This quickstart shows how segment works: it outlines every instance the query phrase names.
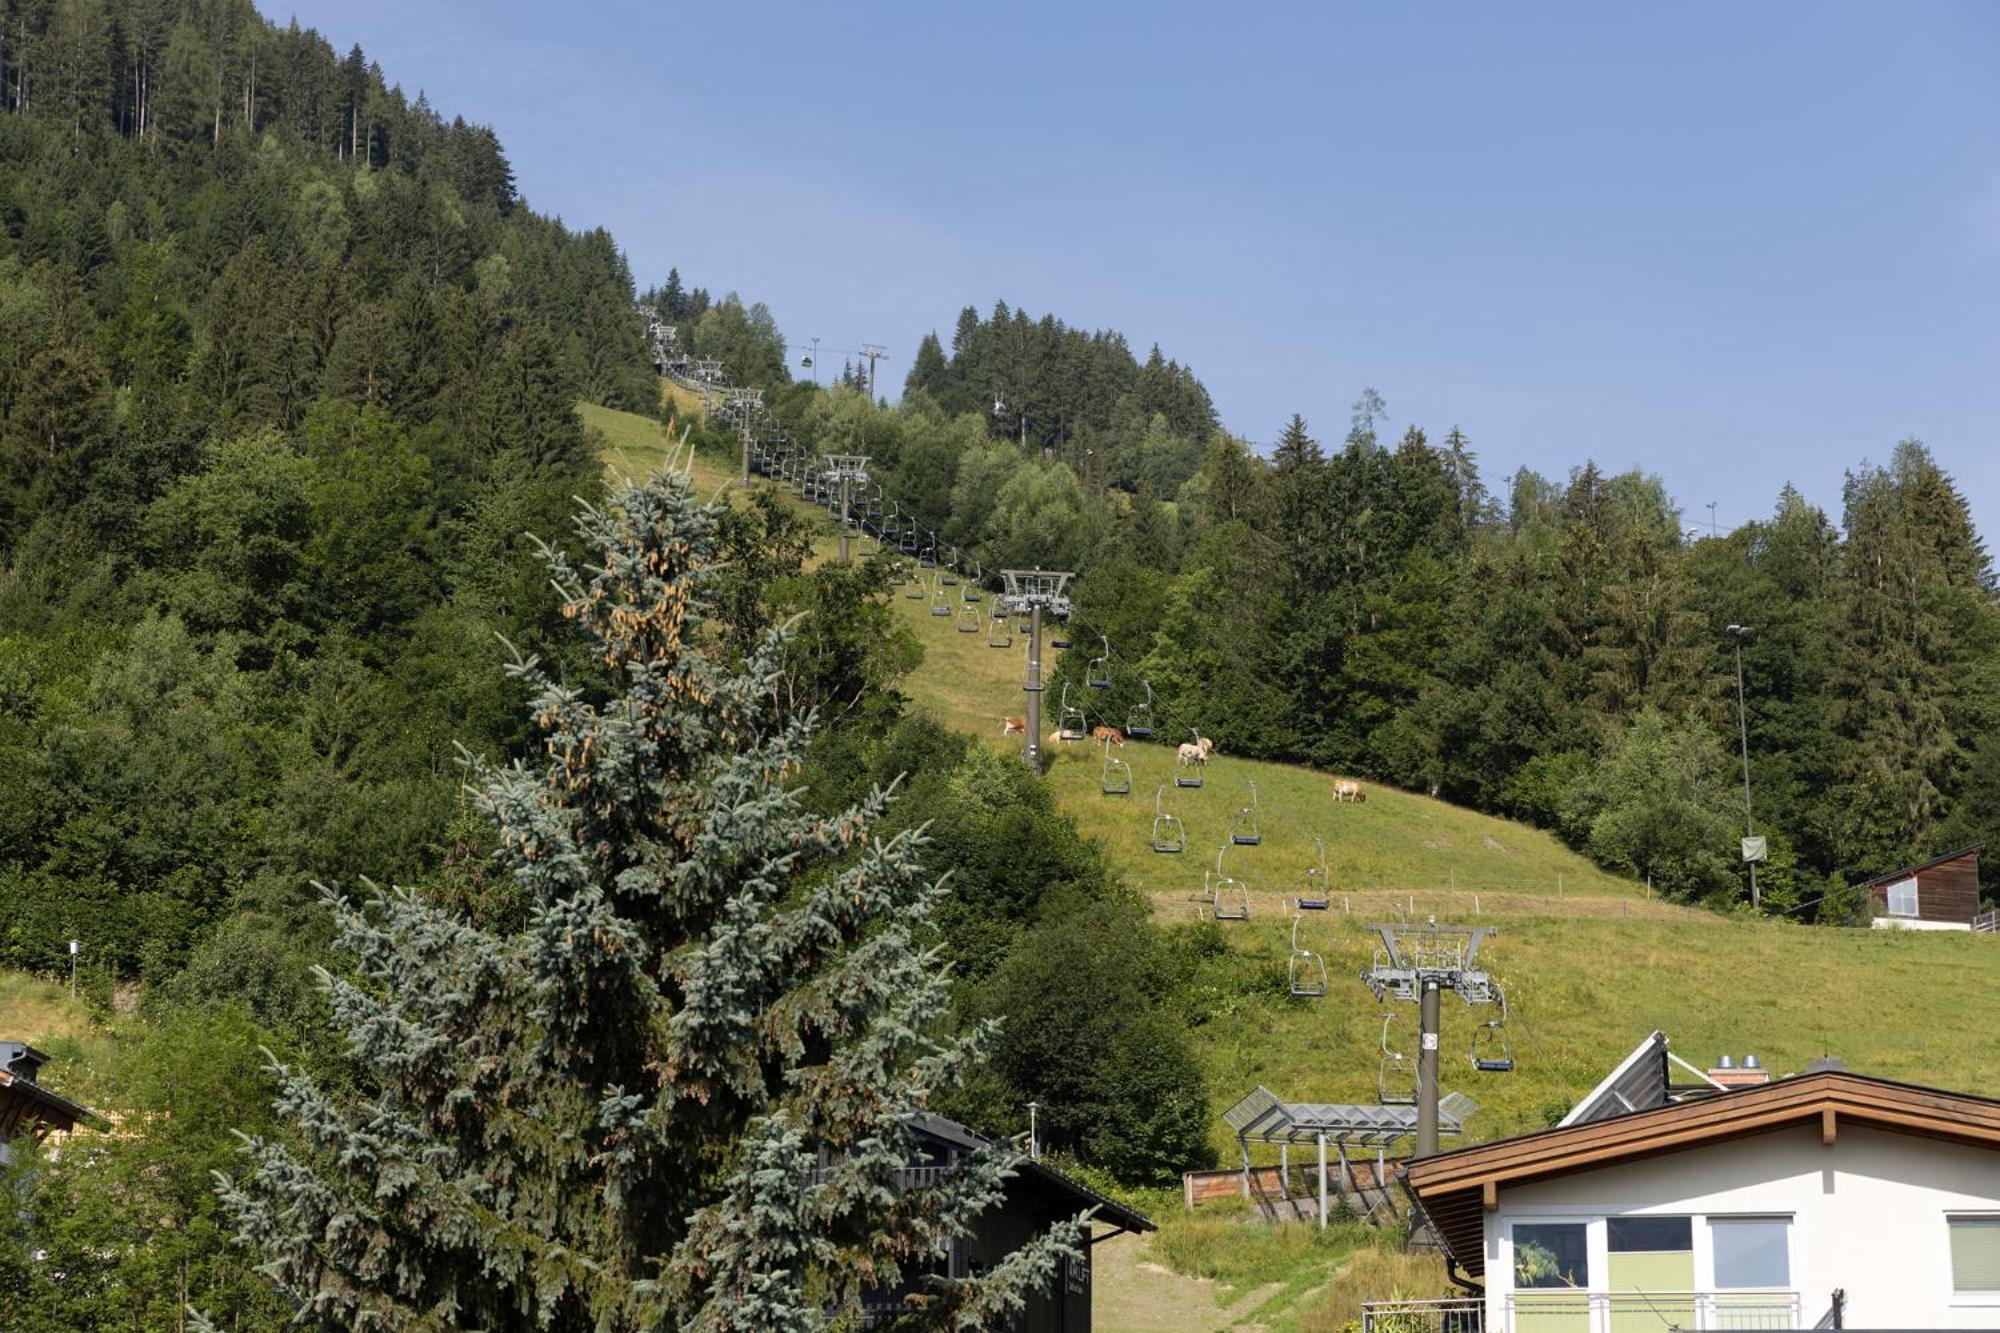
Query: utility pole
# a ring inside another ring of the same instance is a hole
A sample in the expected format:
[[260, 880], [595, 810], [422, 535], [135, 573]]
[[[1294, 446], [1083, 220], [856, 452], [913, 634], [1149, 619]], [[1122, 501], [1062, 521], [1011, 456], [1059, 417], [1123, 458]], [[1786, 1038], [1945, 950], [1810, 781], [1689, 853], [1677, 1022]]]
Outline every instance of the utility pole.
[[1761, 898], [1756, 876], [1756, 866], [1763, 849], [1756, 845], [1752, 807], [1750, 772], [1747, 743], [1747, 714], [1742, 659], [1742, 643], [1754, 627], [1731, 623], [1725, 629], [1733, 638], [1739, 710], [1739, 735], [1745, 800], [1745, 834], [1742, 853], [1749, 868], [1749, 879], [1753, 910], [1761, 910]]
[[68, 941], [71, 974], [70, 981], [70, 998], [73, 1005], [77, 996], [77, 973], [80, 950], [80, 941], [73, 938]]
[[839, 562], [844, 565], [850, 563], [850, 484], [857, 481], [865, 487], [870, 479], [866, 469], [870, 456], [829, 454], [824, 456], [827, 464], [826, 479], [839, 484], [840, 520], [838, 552]]
[[1372, 966], [1360, 976], [1379, 1001], [1390, 999], [1418, 1002], [1420, 1035], [1417, 1068], [1417, 1125], [1415, 1157], [1434, 1155], [1439, 1149], [1439, 1046], [1441, 994], [1449, 989], [1469, 1005], [1500, 1005], [1501, 1019], [1488, 1026], [1496, 1029], [1505, 1020], [1506, 1006], [1500, 989], [1486, 972], [1474, 966], [1481, 944], [1498, 931], [1495, 927], [1440, 926], [1433, 916], [1420, 925], [1370, 925], [1383, 943]]
[[869, 363], [869, 393], [871, 401], [875, 401], [876, 363], [879, 359], [887, 359], [888, 355], [886, 347], [874, 344], [863, 343], [860, 349], [860, 355], [866, 357]]
[[1041, 696], [1045, 688], [1041, 676], [1041, 640], [1044, 612], [1050, 612], [1063, 619], [1069, 615], [1072, 603], [1062, 590], [1073, 574], [1069, 572], [1033, 570], [1003, 570], [1006, 592], [1000, 598], [1000, 607], [1011, 614], [1029, 614], [1030, 620], [1027, 671], [1024, 688], [1027, 698], [1027, 725], [1024, 752], [1025, 761], [1038, 771], [1041, 753]]
[[807, 367], [811, 370], [815, 387], [818, 385], [817, 373], [818, 367], [818, 349], [821, 341], [820, 337], [816, 336], [810, 339], [811, 351], [806, 360]]
[[1706, 504], [1709, 511], [1709, 535], [1714, 538], [1717, 534], [1716, 510], [1718, 502], [1711, 501]]

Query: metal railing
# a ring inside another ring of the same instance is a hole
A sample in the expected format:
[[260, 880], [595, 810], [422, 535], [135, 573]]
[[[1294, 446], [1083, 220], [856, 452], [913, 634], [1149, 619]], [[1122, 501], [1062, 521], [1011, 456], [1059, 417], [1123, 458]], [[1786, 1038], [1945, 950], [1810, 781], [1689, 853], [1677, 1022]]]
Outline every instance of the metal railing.
[[1365, 1302], [1362, 1306], [1362, 1333], [1485, 1333], [1484, 1298], [1469, 1296], [1427, 1300], [1400, 1300]]
[[1796, 1292], [1701, 1292], [1601, 1293], [1549, 1290], [1514, 1293], [1506, 1296], [1507, 1333], [1639, 1333], [1643, 1330], [1793, 1330], [1801, 1327], [1801, 1299]]
[[2000, 909], [1977, 913], [1972, 920], [1971, 926], [1973, 933], [1993, 933], [2000, 932]]

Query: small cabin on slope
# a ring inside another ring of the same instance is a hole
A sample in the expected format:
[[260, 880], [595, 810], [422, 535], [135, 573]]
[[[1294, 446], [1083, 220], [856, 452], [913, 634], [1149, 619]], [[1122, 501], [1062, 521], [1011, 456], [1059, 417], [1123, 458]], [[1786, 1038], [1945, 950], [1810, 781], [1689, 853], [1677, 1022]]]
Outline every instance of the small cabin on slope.
[[97, 1119], [85, 1108], [40, 1085], [38, 1072], [48, 1057], [25, 1042], [14, 1040], [0, 1040], [0, 1165], [11, 1159], [10, 1142], [22, 1136], [38, 1138], [51, 1132], [70, 1132], [80, 1123]]
[[1871, 924], [1879, 929], [1971, 930], [1979, 910], [1979, 856], [1984, 843], [1974, 843], [1921, 863], [1900, 868], [1866, 881], [1859, 886], [1871, 896]]

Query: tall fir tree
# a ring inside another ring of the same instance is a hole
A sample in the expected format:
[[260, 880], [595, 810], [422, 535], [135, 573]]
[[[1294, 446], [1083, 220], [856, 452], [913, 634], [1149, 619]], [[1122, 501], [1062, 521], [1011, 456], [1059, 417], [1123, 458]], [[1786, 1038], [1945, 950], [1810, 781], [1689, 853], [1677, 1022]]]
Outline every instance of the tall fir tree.
[[774, 630], [736, 667], [715, 649], [707, 602], [718, 577], [716, 508], [696, 503], [684, 478], [627, 488], [577, 522], [591, 566], [546, 553], [553, 579], [613, 688], [604, 696], [557, 682], [532, 657], [514, 664], [542, 738], [537, 764], [472, 765], [479, 804], [497, 833], [497, 859], [527, 905], [525, 926], [508, 934], [472, 924], [405, 890], [327, 899], [357, 968], [324, 982], [365, 1091], [349, 1100], [280, 1065], [278, 1108], [295, 1135], [248, 1140], [249, 1173], [220, 1187], [237, 1229], [310, 1320], [390, 1330], [818, 1329], [856, 1316], [864, 1296], [905, 1289], [910, 1326], [977, 1328], [1003, 1321], [1076, 1250], [1077, 1226], [1063, 1223], [977, 1279], [923, 1278], [924, 1267], [1000, 1195], [1006, 1159], [983, 1151], [922, 1182], [905, 1171], [923, 1158], [912, 1119], [980, 1055], [990, 1030], [939, 1036], [950, 997], [925, 935], [944, 890], [920, 871], [921, 833], [873, 837], [888, 791], [826, 818], [808, 813], [787, 782], [804, 758], [812, 719], [778, 716], [773, 694], [787, 633]]

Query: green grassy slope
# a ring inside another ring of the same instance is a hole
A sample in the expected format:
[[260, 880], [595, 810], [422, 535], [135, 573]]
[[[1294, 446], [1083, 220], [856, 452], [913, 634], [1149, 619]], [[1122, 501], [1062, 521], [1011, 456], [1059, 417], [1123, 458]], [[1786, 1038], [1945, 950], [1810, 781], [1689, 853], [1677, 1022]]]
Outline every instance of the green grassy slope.
[[[1654, 1028], [1668, 1030], [1679, 1053], [1698, 1064], [1752, 1051], [1782, 1074], [1830, 1051], [1861, 1072], [1977, 1090], [2000, 1057], [2000, 1032], [1969, 1024], [1948, 1043], [1936, 1039], [1935, 996], [1974, 1014], [2000, 1004], [2000, 938], [1839, 930], [1721, 917], [1656, 901], [1641, 886], [1604, 873], [1541, 831], [1370, 783], [1365, 805], [1334, 805], [1328, 774], [1218, 755], [1202, 789], [1174, 792], [1189, 834], [1187, 852], [1165, 857], [1149, 847], [1154, 791], [1174, 770], [1169, 748], [1131, 743], [1121, 752], [1135, 770], [1130, 796], [1101, 795], [1099, 752], [1081, 747], [1056, 759], [1049, 778], [1063, 805], [1169, 924], [1194, 922], [1190, 898], [1254, 780], [1263, 812], [1261, 846], [1230, 849], [1227, 866], [1253, 886], [1251, 921], [1219, 925], [1230, 950], [1205, 967], [1197, 1034], [1217, 1112], [1260, 1081], [1295, 1100], [1375, 1101], [1382, 1017], [1393, 1010], [1397, 1046], [1412, 1046], [1414, 1005], [1379, 1005], [1357, 978], [1375, 947], [1366, 924], [1404, 912], [1500, 927], [1483, 958], [1513, 1006], [1515, 1074], [1477, 1074], [1468, 1057], [1473, 1027], [1490, 1013], [1447, 1001], [1443, 1042], [1445, 1086], [1470, 1092], [1484, 1108], [1471, 1124], [1478, 1139], [1546, 1124]], [[1024, 647], [996, 650], [898, 591], [894, 602], [924, 643], [926, 660], [905, 686], [917, 705], [951, 726], [1012, 750], [1020, 738], [1000, 736], [1000, 717], [1023, 712]], [[1316, 836], [1325, 840], [1336, 895], [1333, 910], [1304, 917], [1300, 943], [1324, 956], [1331, 984], [1324, 999], [1294, 999], [1285, 993], [1291, 896]], [[652, 422], [592, 410], [590, 420], [635, 457]], [[1219, 1153], [1231, 1149], [1219, 1121], [1213, 1136]]]

